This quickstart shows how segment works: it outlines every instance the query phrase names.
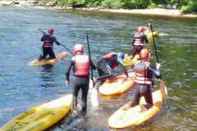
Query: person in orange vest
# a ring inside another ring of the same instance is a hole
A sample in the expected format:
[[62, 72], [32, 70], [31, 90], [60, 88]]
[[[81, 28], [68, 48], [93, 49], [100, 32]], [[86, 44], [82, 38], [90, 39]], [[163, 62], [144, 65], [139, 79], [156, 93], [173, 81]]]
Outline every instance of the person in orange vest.
[[91, 66], [94, 70], [96, 68], [90, 59], [88, 55], [84, 54], [84, 46], [81, 44], [76, 44], [73, 49], [73, 56], [70, 64], [67, 71], [66, 72], [66, 82], [67, 84], [70, 80], [70, 72], [72, 69], [73, 73], [73, 79], [71, 79], [71, 85], [73, 89], [73, 94], [74, 98], [73, 107], [75, 109], [77, 109], [77, 104], [78, 104], [77, 100], [79, 91], [81, 90], [82, 92], [82, 98], [81, 96], [82, 102], [82, 108], [79, 113], [84, 116], [85, 114], [86, 116], [87, 108], [87, 100], [89, 85], [89, 79], [90, 73], [89, 73]]
[[137, 78], [133, 81], [135, 82], [134, 87], [134, 99], [129, 104], [129, 106], [134, 106], [139, 104], [140, 97], [143, 96], [144, 96], [145, 100], [147, 104], [146, 107], [147, 109], [151, 107], [153, 104], [152, 95], [152, 91], [154, 79], [153, 78], [155, 77], [160, 78], [160, 64], [158, 63], [156, 63], [156, 68], [152, 67], [150, 64], [151, 54], [148, 49], [145, 48], [141, 50], [139, 54], [140, 58], [140, 62], [134, 65], [133, 69], [135, 73], [136, 77]]
[[49, 59], [54, 59], [56, 58], [55, 54], [53, 50], [53, 45], [54, 41], [57, 45], [59, 45], [61, 44], [57, 41], [55, 36], [53, 36], [54, 30], [53, 28], [49, 28], [48, 31], [48, 33], [43, 33], [43, 37], [42, 35], [41, 40], [43, 43], [42, 47], [43, 53], [44, 54], [39, 57], [39, 60], [46, 59], [47, 55], [49, 55]]
[[135, 55], [140, 53], [140, 52], [144, 47], [145, 43], [148, 43], [148, 40], [144, 32], [148, 29], [146, 26], [139, 26], [133, 36], [132, 47], [133, 45], [132, 55], [135, 56]]
[[[128, 76], [127, 72], [125, 68], [121, 63], [122, 62], [118, 60], [118, 53], [112, 52], [110, 52], [108, 53], [103, 56], [102, 57], [98, 62], [97, 60], [97, 69], [99, 76], [103, 76], [114, 75], [116, 74], [115, 70], [118, 66], [119, 68], [117, 69], [121, 69], [120, 71], [125, 73]], [[122, 57], [124, 56], [120, 56]], [[124, 58], [120, 58], [122, 59]]]

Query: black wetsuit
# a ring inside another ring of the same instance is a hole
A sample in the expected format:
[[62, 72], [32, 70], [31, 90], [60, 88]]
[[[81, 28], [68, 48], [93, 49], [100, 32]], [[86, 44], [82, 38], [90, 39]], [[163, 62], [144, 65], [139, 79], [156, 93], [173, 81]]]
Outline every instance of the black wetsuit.
[[[102, 58], [98, 61], [97, 62], [97, 69], [99, 76], [103, 76], [112, 75], [120, 74], [121, 72], [125, 72], [127, 75], [126, 70], [122, 64], [117, 60], [113, 59], [108, 59]], [[117, 68], [116, 67], [119, 67], [121, 68]], [[116, 69], [116, 71], [115, 69], [114, 71], [115, 67]]]
[[53, 45], [54, 41], [57, 45], [61, 45], [60, 44], [56, 39], [54, 36], [51, 36], [47, 34], [44, 34], [41, 39], [41, 40], [43, 43], [42, 47], [43, 53], [42, 57], [41, 55], [39, 59], [41, 60], [42, 59], [46, 59], [47, 55], [49, 55], [49, 59], [53, 59], [56, 58], [55, 54], [53, 50]]
[[[74, 109], [76, 109], [78, 103], [77, 100], [79, 91], [81, 90], [82, 95], [81, 100], [82, 98], [82, 108], [80, 112], [83, 115], [85, 115], [87, 111], [87, 99], [89, 87], [89, 75], [85, 76], [78, 76], [73, 73], [73, 79], [71, 79], [71, 85], [73, 89], [73, 94], [74, 98], [73, 105]], [[66, 80], [69, 81], [70, 81], [70, 74], [71, 68], [74, 73], [75, 71], [75, 62], [72, 60], [69, 65], [68, 70], [66, 72]], [[91, 62], [90, 63], [90, 66], [92, 67], [89, 67], [95, 69], [95, 65]]]
[[[152, 88], [154, 83], [153, 82], [153, 78], [155, 77], [159, 78], [160, 76], [160, 71], [156, 69], [151, 66], [149, 66], [146, 70], [145, 77], [152, 83], [150, 84], [143, 83], [137, 82], [135, 82], [134, 87], [134, 98], [132, 102], [131, 106], [134, 106], [139, 104], [140, 97], [143, 96], [144, 96], [145, 100], [147, 104], [146, 103], [147, 108], [151, 107], [153, 105], [152, 94]], [[138, 64], [136, 64], [133, 69], [135, 72], [136, 70], [136, 66], [138, 66]]]

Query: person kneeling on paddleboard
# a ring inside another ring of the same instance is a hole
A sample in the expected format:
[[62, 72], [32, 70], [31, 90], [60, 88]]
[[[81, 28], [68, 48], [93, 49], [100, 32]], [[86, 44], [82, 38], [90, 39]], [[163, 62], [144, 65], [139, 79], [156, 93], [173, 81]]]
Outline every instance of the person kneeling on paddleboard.
[[49, 28], [48, 30], [48, 34], [43, 32], [43, 37], [42, 35], [41, 40], [43, 43], [42, 47], [43, 53], [44, 54], [39, 57], [39, 60], [46, 59], [47, 55], [49, 55], [49, 59], [54, 59], [56, 58], [55, 54], [53, 50], [53, 45], [54, 41], [57, 45], [59, 45], [61, 44], [57, 41], [55, 36], [53, 36], [54, 30], [55, 29]]
[[141, 53], [140, 52], [144, 47], [145, 43], [148, 43], [148, 40], [145, 34], [145, 31], [149, 28], [145, 26], [139, 26], [133, 36], [133, 41], [131, 43], [133, 47], [132, 54], [134, 56], [137, 54]]
[[[100, 77], [105, 76], [110, 76], [117, 75], [117, 73], [120, 74], [120, 72], [123, 72], [128, 76], [127, 72], [125, 68], [121, 63], [119, 60], [120, 59], [125, 59], [123, 58], [118, 58], [118, 54], [114, 52], [110, 52], [108, 53], [103, 56], [102, 57], [98, 62], [97, 60], [97, 70]], [[115, 71], [119, 70], [118, 71], [118, 72]], [[119, 56], [122, 57], [124, 56]], [[120, 68], [117, 68], [118, 67]]]
[[133, 69], [136, 75], [136, 79], [133, 81], [135, 82], [134, 87], [134, 99], [129, 104], [129, 106], [134, 106], [139, 104], [140, 97], [143, 96], [144, 96], [145, 100], [147, 104], [145, 106], [147, 109], [151, 107], [153, 105], [152, 94], [152, 88], [154, 83], [152, 82], [154, 81], [153, 78], [155, 76], [158, 78], [160, 78], [160, 64], [158, 63], [156, 63], [156, 68], [153, 68], [150, 64], [151, 53], [150, 53], [148, 49], [145, 48], [141, 50], [139, 55], [140, 57], [140, 62], [136, 64], [135, 64]]
[[87, 100], [89, 85], [90, 68], [93, 67], [91, 68], [95, 69], [95, 67], [93, 63], [90, 59], [88, 55], [84, 54], [84, 46], [81, 44], [76, 44], [74, 47], [73, 52], [73, 56], [71, 62], [67, 71], [66, 72], [66, 83], [70, 81], [70, 72], [72, 68], [73, 74], [73, 79], [71, 79], [71, 85], [73, 89], [73, 93], [74, 99], [73, 106], [74, 110], [75, 108], [76, 110], [78, 101], [77, 103], [78, 94], [81, 89], [82, 93], [82, 98], [81, 96], [82, 102], [82, 108], [80, 111], [80, 115], [86, 115], [87, 109]]

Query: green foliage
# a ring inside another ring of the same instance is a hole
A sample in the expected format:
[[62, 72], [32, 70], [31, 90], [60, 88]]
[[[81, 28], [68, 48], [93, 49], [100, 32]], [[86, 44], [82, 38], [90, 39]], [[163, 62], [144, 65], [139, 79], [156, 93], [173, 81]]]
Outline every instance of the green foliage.
[[57, 0], [57, 3], [60, 5], [67, 6], [75, 4], [85, 4], [86, 0]]
[[122, 0], [123, 2], [123, 8], [134, 9], [142, 8], [146, 8], [147, 7], [149, 2], [145, 0]]
[[187, 4], [182, 6], [181, 10], [184, 14], [185, 13], [197, 12], [197, 1], [195, 0], [188, 0], [188, 3]]
[[[175, 7], [180, 9], [184, 12], [197, 12], [197, 0], [57, 0], [57, 3], [60, 5], [66, 6], [70, 6], [74, 4], [80, 4], [87, 7], [98, 7], [111, 8], [115, 9], [117, 8], [134, 9], [152, 8], [159, 7]], [[43, 0], [41, 1], [45, 1], [47, 0]], [[51, 1], [53, 0], [48, 0]]]
[[103, 0], [101, 4], [103, 7], [112, 8], [121, 8], [123, 4], [122, 0]]

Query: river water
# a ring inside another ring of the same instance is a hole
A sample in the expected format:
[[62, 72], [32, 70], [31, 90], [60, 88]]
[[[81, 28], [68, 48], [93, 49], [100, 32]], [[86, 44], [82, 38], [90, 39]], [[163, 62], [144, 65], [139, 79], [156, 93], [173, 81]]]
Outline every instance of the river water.
[[[148, 131], [146, 130], [157, 131], [193, 131], [197, 129], [197, 20], [187, 20], [183, 19], [179, 20], [163, 18], [145, 17], [126, 15], [118, 15], [98, 13], [90, 13], [71, 11], [67, 12], [61, 11], [25, 8], [1, 7], [0, 12], [0, 79], [0, 127], [13, 117], [23, 111], [32, 106], [40, 104], [59, 97], [66, 93], [71, 93], [71, 88], [64, 85], [65, 72], [67, 62], [63, 61], [51, 68], [36, 67], [32, 67], [28, 65], [31, 60], [39, 56], [41, 51], [40, 47], [41, 45], [40, 38], [42, 34], [37, 30], [40, 28], [45, 30], [49, 27], [55, 28], [55, 34], [61, 42], [71, 49], [75, 42], [86, 43], [85, 37], [87, 32], [89, 33], [90, 44], [93, 57], [94, 60], [98, 59], [102, 54], [112, 50], [119, 51], [129, 52], [131, 35], [136, 27], [150, 22], [154, 25], [154, 29], [160, 32], [160, 39], [156, 41], [159, 49], [159, 56], [161, 63], [162, 76], [168, 87], [169, 95], [166, 103], [161, 113], [151, 123], [138, 127], [132, 130]], [[50, 130], [56, 131], [71, 130], [106, 131], [110, 130], [107, 125], [107, 118], [117, 109], [123, 104], [128, 101], [129, 97], [125, 97], [115, 100], [103, 101], [98, 109], [92, 108], [89, 102], [89, 111], [86, 120], [78, 121], [73, 124], [67, 124], [65, 120]], [[55, 46], [56, 52], [65, 50], [61, 47]]]

